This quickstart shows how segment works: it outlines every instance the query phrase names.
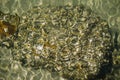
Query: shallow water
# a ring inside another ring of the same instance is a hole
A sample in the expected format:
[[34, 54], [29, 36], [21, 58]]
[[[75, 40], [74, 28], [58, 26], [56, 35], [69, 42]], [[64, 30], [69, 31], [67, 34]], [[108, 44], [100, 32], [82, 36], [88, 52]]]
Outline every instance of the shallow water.
[[[110, 30], [112, 37], [113, 47], [115, 47], [113, 53], [113, 60], [116, 60], [114, 61], [113, 62], [113, 70], [114, 68], [115, 67], [116, 71], [113, 71], [114, 76], [115, 75], [113, 79], [116, 80], [120, 77], [118, 77], [120, 75], [119, 64], [120, 64], [119, 59], [120, 53], [119, 55], [120, 49], [119, 50], [120, 44], [120, 34], [119, 36], [120, 29], [120, 25], [119, 27], [120, 21], [120, 13], [119, 15], [120, 9], [120, 1], [118, 0], [88, 0], [90, 1], [84, 0], [78, 0], [74, 1], [70, 0], [43, 0], [45, 1], [39, 0], [1, 0], [0, 3], [0, 11], [4, 12], [5, 13], [15, 14], [16, 13], [19, 15], [17, 16], [21, 16], [26, 12], [32, 9], [36, 6], [42, 6], [44, 7], [49, 6], [53, 6], [76, 5], [82, 4], [87, 7], [90, 8], [91, 8], [91, 10], [103, 19], [107, 21], [111, 29]], [[30, 68], [26, 68], [21, 66], [19, 61], [14, 61], [12, 55], [11, 51], [5, 48], [0, 48], [0, 64], [2, 67], [0, 69], [0, 75], [1, 79], [2, 77], [6, 79], [4, 80], [66, 80], [64, 79], [56, 74], [57, 73], [51, 73], [46, 70], [38, 69], [40, 70], [34, 70]], [[108, 78], [112, 76], [109, 73]], [[10, 68], [9, 65], [11, 64], [12, 64]], [[117, 66], [118, 69], [116, 69]], [[115, 53], [115, 57], [114, 55]], [[117, 74], [118, 76], [116, 76]]]

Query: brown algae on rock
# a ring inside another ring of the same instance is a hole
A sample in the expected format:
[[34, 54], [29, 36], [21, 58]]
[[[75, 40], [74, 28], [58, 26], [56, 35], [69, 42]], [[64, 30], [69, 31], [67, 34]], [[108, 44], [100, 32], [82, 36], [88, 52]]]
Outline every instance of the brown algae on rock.
[[0, 33], [1, 37], [5, 36], [3, 37], [7, 36], [12, 35], [14, 34], [16, 30], [16, 26], [12, 25], [9, 23], [4, 21], [0, 21]]
[[1, 12], [0, 13], [0, 36], [2, 37], [6, 37], [12, 35], [16, 32], [18, 24], [19, 24], [19, 17], [16, 15], [5, 14]]

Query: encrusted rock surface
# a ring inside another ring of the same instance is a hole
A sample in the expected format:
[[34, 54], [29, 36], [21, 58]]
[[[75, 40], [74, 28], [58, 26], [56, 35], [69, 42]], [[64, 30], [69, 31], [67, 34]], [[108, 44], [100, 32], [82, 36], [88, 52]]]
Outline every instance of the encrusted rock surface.
[[[58, 73], [58, 75], [63, 77], [69, 80], [87, 80], [100, 78], [104, 78], [106, 74], [106, 73], [110, 72], [112, 64], [112, 60], [111, 41], [111, 36], [109, 32], [109, 27], [106, 22], [102, 20], [94, 14], [91, 10], [86, 8], [83, 6], [75, 6], [53, 7], [49, 7], [51, 8], [45, 7], [37, 6], [22, 14], [20, 18], [20, 23], [18, 27], [17, 26], [18, 31], [17, 31], [15, 36], [11, 36], [7, 38], [1, 40], [2, 47], [6, 47], [10, 49], [11, 49], [13, 60], [20, 62], [22, 66], [27, 67], [34, 69], [42, 69], [40, 68], [47, 70], [52, 73], [53, 72]], [[102, 70], [105, 69], [105, 71]]]

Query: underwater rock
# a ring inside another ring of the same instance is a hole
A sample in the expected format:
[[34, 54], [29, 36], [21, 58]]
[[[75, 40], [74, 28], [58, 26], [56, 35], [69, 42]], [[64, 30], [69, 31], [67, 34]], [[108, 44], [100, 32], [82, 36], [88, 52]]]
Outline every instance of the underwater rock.
[[49, 7], [42, 8], [44, 7], [37, 6], [22, 15], [21, 19], [21, 23], [19, 27], [18, 38], [15, 42], [15, 45], [13, 51], [12, 49], [14, 56], [13, 54], [14, 59], [21, 62], [22, 66], [29, 67], [36, 69], [42, 68], [51, 72], [52, 73], [53, 72], [57, 73], [61, 76], [69, 80], [82, 80], [80, 79], [87, 80], [100, 78], [104, 78], [106, 74], [107, 73], [111, 71], [112, 61], [111, 40], [111, 36], [109, 32], [109, 28], [108, 23], [96, 16], [91, 10], [86, 8], [83, 6], [69, 6], [57, 7], [53, 7], [47, 8]]

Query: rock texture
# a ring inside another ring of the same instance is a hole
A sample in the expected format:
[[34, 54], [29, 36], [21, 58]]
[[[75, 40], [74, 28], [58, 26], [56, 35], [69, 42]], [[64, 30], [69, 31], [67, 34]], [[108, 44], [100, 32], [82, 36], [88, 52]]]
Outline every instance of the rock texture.
[[11, 36], [7, 38], [1, 39], [1, 47], [5, 47], [10, 49], [12, 53], [13, 60], [20, 62], [23, 67], [30, 68], [37, 70], [42, 69], [47, 70], [52, 73], [56, 73], [60, 76], [64, 77], [65, 79], [72, 80], [77, 80], [104, 79], [107, 73], [111, 71], [112, 62], [111, 39], [110, 29], [107, 23], [103, 20], [98, 17], [89, 9], [81, 5], [82, 6], [71, 6], [67, 5], [69, 6], [57, 7], [47, 7], [37, 6], [24, 13], [20, 16], [20, 22], [18, 27], [17, 28], [16, 34], [15, 36]]

